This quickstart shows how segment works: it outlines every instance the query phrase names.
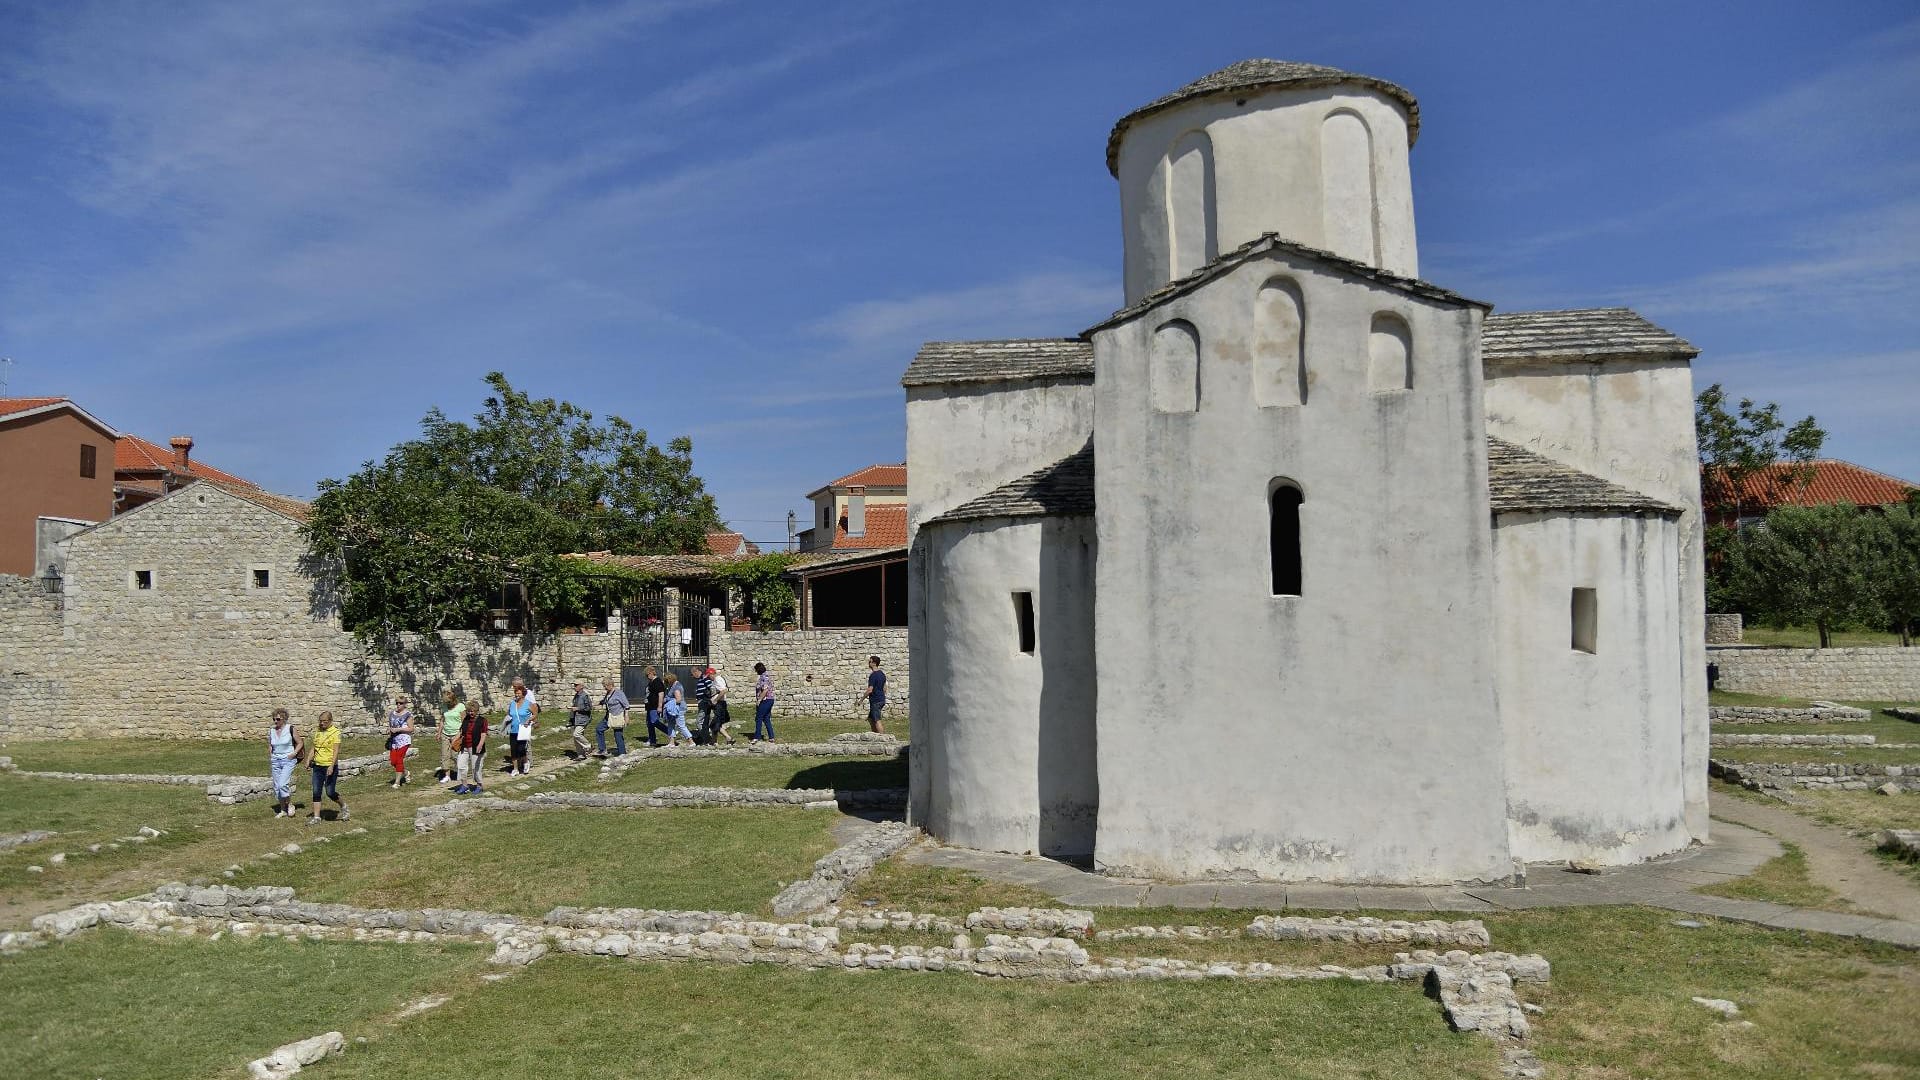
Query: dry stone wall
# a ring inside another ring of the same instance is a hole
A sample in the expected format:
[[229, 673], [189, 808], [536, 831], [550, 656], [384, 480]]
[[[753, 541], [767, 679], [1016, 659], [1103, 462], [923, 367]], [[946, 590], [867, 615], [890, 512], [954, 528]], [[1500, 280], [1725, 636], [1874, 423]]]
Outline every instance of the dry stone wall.
[[[375, 732], [385, 700], [393, 691], [436, 703], [442, 689], [457, 688], [498, 709], [513, 677], [525, 678], [549, 706], [564, 706], [576, 677], [593, 686], [622, 674], [619, 634], [499, 635], [457, 631], [362, 640], [340, 628], [323, 568], [310, 563], [297, 522], [208, 485], [196, 485], [69, 538], [64, 593], [50, 596], [37, 579], [0, 575], [0, 739], [116, 735], [219, 737], [258, 733], [271, 709], [285, 706], [304, 727], [322, 710], [331, 711], [349, 734]], [[905, 714], [908, 689], [905, 629], [732, 634], [716, 618], [710, 645], [714, 661], [734, 683], [737, 719], [751, 721], [754, 661], [770, 665], [784, 714], [865, 715], [853, 702], [865, 685], [867, 655], [880, 654], [890, 677], [888, 716]]]
[[754, 663], [765, 663], [774, 680], [777, 708], [775, 726], [780, 714], [792, 715], [866, 717], [865, 706], [856, 700], [866, 688], [870, 655], [879, 655], [888, 678], [885, 718], [905, 718], [911, 689], [907, 661], [908, 631], [904, 628], [846, 629], [760, 632], [731, 632], [717, 617], [710, 622], [710, 661], [728, 680], [735, 719], [752, 722]]
[[1788, 697], [1852, 700], [1920, 702], [1920, 648], [1877, 647], [1814, 649], [1721, 647], [1709, 649], [1708, 659], [1719, 666], [1718, 688], [1730, 691]]
[[1705, 616], [1705, 640], [1708, 645], [1740, 644], [1744, 638], [1743, 616], [1737, 613], [1729, 614], [1714, 614], [1710, 613]]

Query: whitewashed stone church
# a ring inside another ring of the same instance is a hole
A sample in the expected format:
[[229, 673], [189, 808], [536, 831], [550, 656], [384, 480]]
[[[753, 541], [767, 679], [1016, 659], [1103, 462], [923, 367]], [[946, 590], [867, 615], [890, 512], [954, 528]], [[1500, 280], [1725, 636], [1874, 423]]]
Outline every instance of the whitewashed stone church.
[[912, 821], [958, 846], [1090, 858], [1107, 872], [1168, 877], [1419, 883], [1509, 879], [1519, 861], [1636, 862], [1706, 838], [1706, 732], [1700, 515], [1688, 343], [1623, 308], [1493, 314], [1489, 305], [1419, 280], [1409, 164], [1421, 114], [1407, 90], [1375, 78], [1299, 63], [1251, 59], [1210, 75], [1121, 117], [1108, 140], [1107, 164], [1119, 181], [1126, 306], [1076, 338], [927, 343], [906, 370], [911, 544]]

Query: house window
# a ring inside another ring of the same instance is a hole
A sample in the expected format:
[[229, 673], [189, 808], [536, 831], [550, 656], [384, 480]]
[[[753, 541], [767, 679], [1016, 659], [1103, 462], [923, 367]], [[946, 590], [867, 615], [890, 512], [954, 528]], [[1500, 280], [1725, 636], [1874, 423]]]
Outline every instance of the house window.
[[1302, 566], [1300, 512], [1304, 496], [1300, 488], [1286, 480], [1275, 480], [1270, 493], [1270, 554], [1272, 594], [1276, 596], [1299, 596], [1302, 591]]
[[97, 451], [95, 446], [90, 444], [83, 444], [80, 448], [80, 477], [88, 479], [95, 479], [97, 470]]
[[1013, 594], [1016, 616], [1020, 653], [1032, 655], [1036, 648], [1036, 631], [1033, 595], [1030, 591], [1020, 591]]
[[148, 569], [133, 570], [132, 583], [134, 590], [152, 590], [154, 581], [154, 572]]
[[1597, 594], [1594, 588], [1573, 588], [1571, 599], [1571, 644], [1575, 651], [1592, 654], [1597, 652]]
[[271, 585], [271, 570], [267, 568], [253, 568], [251, 574], [253, 589], [269, 589]]

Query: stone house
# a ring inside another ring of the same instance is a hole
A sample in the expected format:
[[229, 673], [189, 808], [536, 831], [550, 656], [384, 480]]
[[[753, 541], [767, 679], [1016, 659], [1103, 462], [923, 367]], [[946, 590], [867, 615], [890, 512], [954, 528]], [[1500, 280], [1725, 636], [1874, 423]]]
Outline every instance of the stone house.
[[1121, 118], [1108, 139], [1108, 165], [1120, 184], [1125, 293], [1119, 312], [1071, 339], [927, 343], [906, 370], [914, 734], [910, 818], [949, 843], [1092, 859], [1102, 869], [1163, 877], [1417, 883], [1508, 879], [1520, 860], [1632, 863], [1707, 836], [1700, 507], [1688, 343], [1623, 308], [1493, 315], [1490, 306], [1419, 279], [1408, 159], [1421, 116], [1410, 93], [1386, 81], [1312, 65], [1256, 59], [1207, 76]]

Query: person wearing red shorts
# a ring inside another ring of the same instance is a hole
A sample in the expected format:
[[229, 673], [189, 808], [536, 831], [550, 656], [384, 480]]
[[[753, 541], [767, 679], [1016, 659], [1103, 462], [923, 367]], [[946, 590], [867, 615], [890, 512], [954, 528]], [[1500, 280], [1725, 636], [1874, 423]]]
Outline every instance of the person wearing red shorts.
[[396, 696], [387, 718], [389, 733], [387, 744], [390, 763], [395, 775], [390, 787], [397, 788], [409, 782], [410, 778], [406, 766], [406, 758], [410, 748], [414, 727], [408, 700], [405, 696]]

